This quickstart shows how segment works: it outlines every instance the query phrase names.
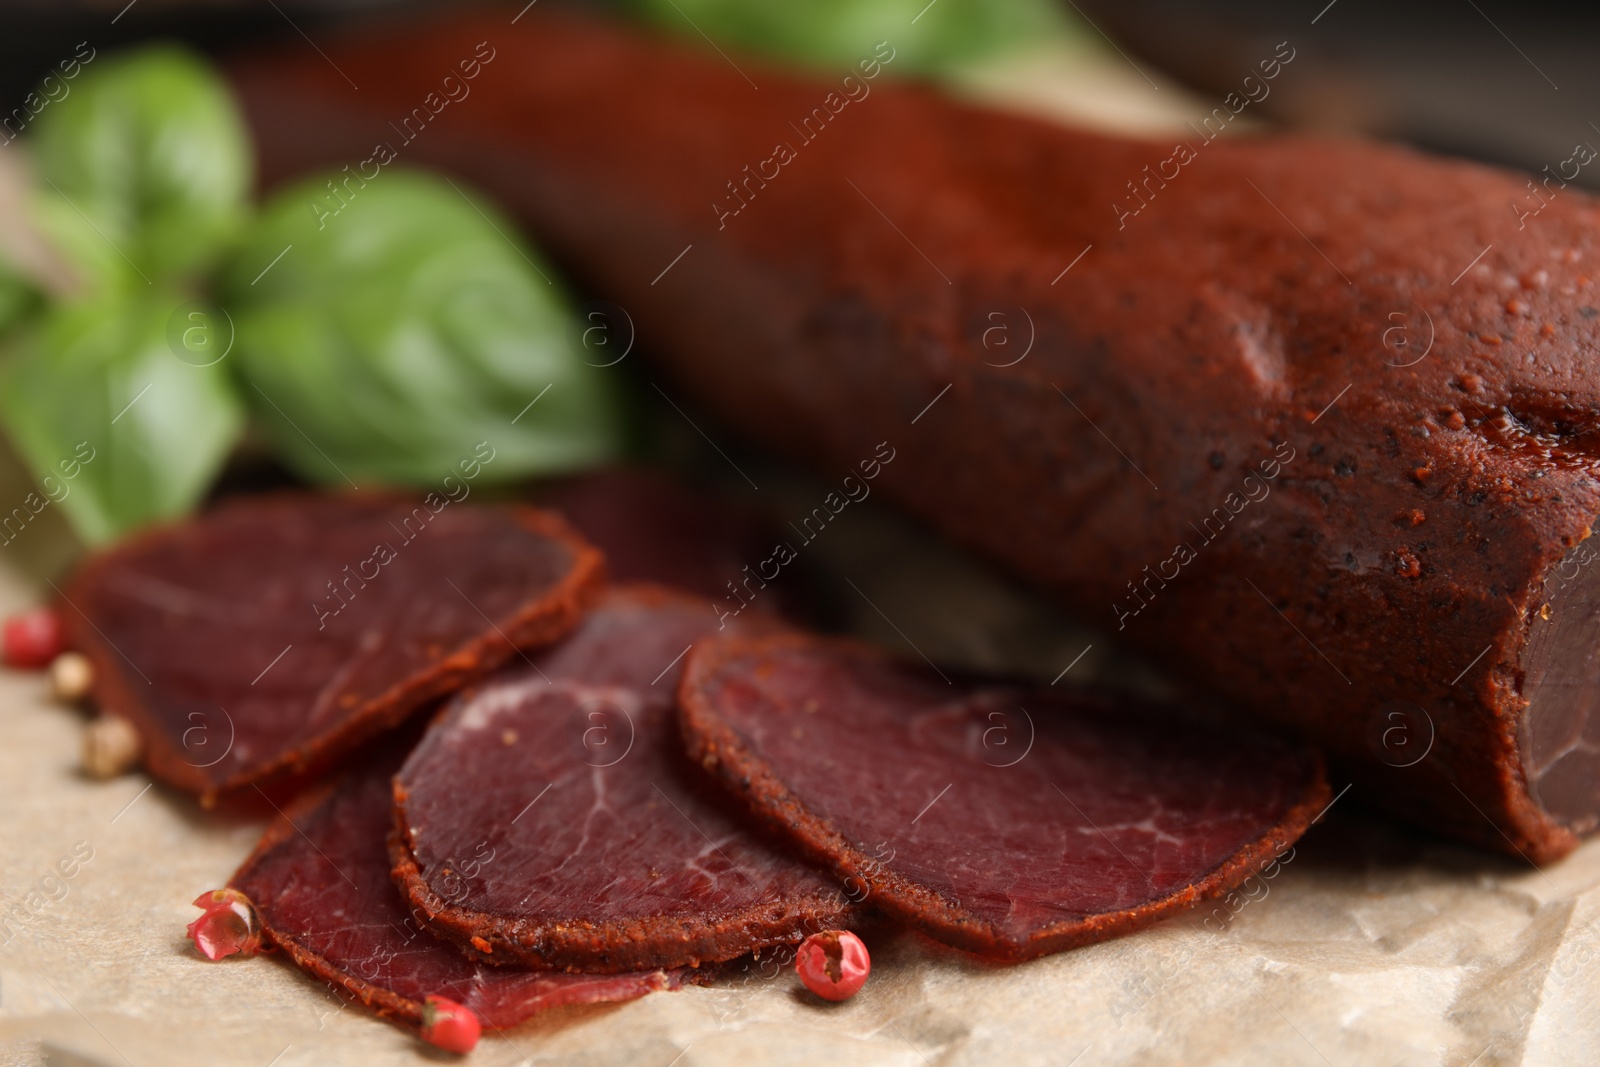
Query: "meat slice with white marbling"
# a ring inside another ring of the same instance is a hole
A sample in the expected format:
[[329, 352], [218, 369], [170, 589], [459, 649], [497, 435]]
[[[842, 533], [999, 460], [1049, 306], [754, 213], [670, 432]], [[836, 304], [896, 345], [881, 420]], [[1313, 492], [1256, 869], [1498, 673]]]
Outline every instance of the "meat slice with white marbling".
[[425, 998], [437, 994], [467, 1006], [489, 1027], [504, 1028], [557, 1005], [629, 1000], [683, 983], [685, 972], [656, 970], [628, 974], [572, 975], [493, 966], [470, 960], [452, 945], [434, 938], [414, 919], [390, 879], [385, 841], [392, 822], [391, 777], [406, 750], [389, 744], [337, 783], [302, 798], [273, 826], [230, 884], [253, 900], [266, 937], [302, 968], [380, 1015], [411, 1026], [420, 1026]]
[[[458, 696], [441, 713], [395, 779], [396, 835], [390, 846], [398, 883], [433, 930], [490, 962], [595, 972], [693, 965], [733, 958], [841, 925], [853, 910], [836, 881], [753, 831], [684, 754], [674, 707], [677, 679], [691, 644], [719, 630], [718, 612], [710, 601], [657, 587], [637, 586], [611, 590], [568, 638]], [[727, 627], [749, 633], [777, 629], [748, 613]]]
[[951, 680], [851, 643], [788, 634], [756, 638], [731, 637], [701, 644], [691, 653], [679, 694], [685, 733], [693, 759], [720, 779], [729, 795], [887, 914], [957, 947], [1000, 959], [1024, 959], [1135, 930], [1238, 885], [1298, 839], [1329, 799], [1317, 755], [1235, 727], [1224, 731], [1170, 709], [1055, 689]]

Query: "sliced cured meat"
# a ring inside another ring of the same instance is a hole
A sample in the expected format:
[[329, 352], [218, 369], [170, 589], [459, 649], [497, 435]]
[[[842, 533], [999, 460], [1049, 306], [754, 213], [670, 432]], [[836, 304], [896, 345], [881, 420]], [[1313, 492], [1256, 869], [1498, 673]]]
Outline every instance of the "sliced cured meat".
[[87, 561], [64, 591], [62, 612], [72, 643], [94, 661], [95, 698], [106, 712], [126, 716], [140, 729], [150, 772], [211, 802], [224, 791], [314, 770], [432, 700], [499, 665], [517, 649], [545, 644], [569, 631], [601, 575], [601, 557], [556, 516], [531, 509], [453, 504], [437, 493], [415, 502], [385, 496], [294, 494], [240, 499], [194, 520], [148, 532]]
[[[683, 755], [674, 708], [676, 681], [689, 646], [718, 628], [710, 602], [657, 588], [632, 586], [608, 593], [564, 642], [458, 696], [441, 713], [395, 779], [397, 835], [391, 846], [395, 878], [434, 930], [485, 959], [549, 968], [620, 971], [725, 960], [842, 924], [851, 908], [834, 880], [756, 835]], [[771, 627], [744, 617], [745, 629]]]
[[804, 586], [788, 581], [790, 569], [775, 577], [758, 573], [762, 562], [772, 557], [781, 537], [755, 514], [719, 497], [645, 469], [618, 467], [563, 478], [540, 485], [532, 498], [538, 505], [559, 511], [581, 534], [604, 553], [609, 579], [618, 583], [644, 581], [660, 583], [726, 603], [735, 611], [749, 598], [769, 612], [797, 616], [810, 609]]
[[[1522, 175], [1344, 138], [1224, 137], [1198, 127], [1177, 141], [1131, 141], [987, 110], [879, 77], [859, 105], [840, 98], [837, 79], [808, 80], [598, 22], [580, 22], [538, 5], [512, 27], [494, 13], [323, 40], [332, 63], [298, 45], [238, 73], [267, 175], [365, 159], [455, 60], [488, 39], [498, 57], [466, 106], [404, 146], [407, 160], [442, 166], [498, 197], [562, 263], [627, 311], [683, 394], [754, 440], [838, 473], [855, 467], [887, 436], [899, 455], [875, 487], [957, 542], [989, 555], [1185, 678], [1318, 745], [1358, 776], [1357, 792], [1397, 816], [1545, 863], [1600, 828], [1600, 685], [1592, 531], [1600, 528], [1600, 317], [1592, 284], [1600, 243], [1600, 200], [1575, 188], [1548, 199]], [[894, 32], [874, 49], [864, 40], [859, 81], [899, 69]]]
[[1296, 840], [1329, 800], [1319, 757], [1265, 737], [1227, 732], [1122, 701], [990, 684], [953, 684], [857, 645], [787, 634], [763, 639], [725, 638], [696, 647], [681, 683], [680, 704], [689, 753], [754, 812], [890, 915], [958, 948], [1006, 960], [1029, 958], [1137, 929], [1234, 887]]
[[390, 880], [386, 840], [392, 821], [391, 777], [405, 751], [387, 746], [387, 753], [367, 760], [335, 785], [324, 786], [298, 799], [272, 827], [229, 884], [252, 898], [267, 940], [283, 949], [295, 964], [383, 1016], [413, 1026], [420, 1025], [425, 997], [437, 994], [467, 1006], [489, 1027], [509, 1027], [544, 1009], [558, 1005], [634, 999], [652, 991], [677, 987], [685, 980], [685, 972], [654, 970], [633, 974], [573, 975], [489, 966], [468, 959], [452, 945], [434, 938], [412, 917]]

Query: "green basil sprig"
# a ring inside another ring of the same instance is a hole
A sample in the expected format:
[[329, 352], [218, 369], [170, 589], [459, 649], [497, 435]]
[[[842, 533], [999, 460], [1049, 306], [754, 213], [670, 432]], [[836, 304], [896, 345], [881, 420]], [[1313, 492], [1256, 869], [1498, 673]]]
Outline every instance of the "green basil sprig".
[[4, 336], [11, 327], [28, 319], [40, 307], [40, 295], [35, 287], [8, 266], [4, 260], [0, 260], [0, 337]]
[[434, 485], [482, 441], [495, 451], [485, 475], [500, 480], [591, 465], [616, 453], [621, 431], [610, 381], [572, 347], [574, 311], [548, 268], [489, 203], [444, 180], [388, 168], [367, 182], [344, 174], [315, 178], [283, 191], [257, 216], [247, 197], [251, 164], [247, 134], [226, 85], [197, 56], [160, 45], [86, 66], [70, 94], [40, 113], [29, 138], [38, 159], [34, 220], [78, 279], [73, 295], [50, 301], [0, 266], [0, 423], [36, 478], [46, 487], [67, 462], [76, 482], [60, 505], [81, 536], [93, 543], [190, 510], [202, 499], [253, 413], [288, 464], [311, 481]]
[[129, 286], [192, 274], [212, 264], [247, 218], [252, 160], [248, 138], [230, 92], [202, 59], [176, 46], [158, 46], [103, 60], [85, 69], [70, 94], [41, 112], [32, 131], [32, 146], [44, 184], [39, 193], [49, 212], [80, 218], [120, 255], [109, 260], [96, 245], [96, 268], [105, 263], [130, 273]]
[[41, 485], [58, 476], [61, 463], [80, 464], [72, 491], [59, 504], [81, 537], [90, 542], [106, 541], [131, 528], [187, 511], [204, 495], [243, 429], [245, 411], [226, 367], [197, 366], [176, 356], [167, 336], [174, 312], [204, 286], [203, 269], [221, 258], [247, 218], [251, 161], [246, 133], [229, 91], [202, 60], [181, 48], [158, 46], [86, 66], [69, 93], [43, 109], [28, 132], [39, 181], [33, 193], [33, 220], [75, 276], [75, 292], [55, 301], [20, 302], [0, 360], [0, 417], [13, 444]]
[[96, 301], [78, 301], [51, 306], [19, 340], [0, 372], [0, 414], [17, 449], [41, 483], [74, 457], [84, 463], [71, 492], [59, 504], [80, 535], [90, 542], [105, 541], [130, 528], [190, 509], [209, 487], [244, 423], [244, 409], [224, 366], [195, 367], [175, 359], [167, 341], [168, 309], [181, 299], [169, 291], [164, 298], [118, 294]]
[[476, 442], [487, 439], [496, 450], [496, 462], [484, 473], [500, 480], [594, 464], [615, 452], [619, 435], [607, 376], [577, 358], [569, 345], [570, 302], [553, 281], [553, 270], [513, 237], [513, 224], [445, 180], [416, 171], [386, 170], [362, 186], [342, 185], [346, 201], [334, 200], [323, 177], [281, 191], [269, 204], [222, 282], [220, 299], [234, 317], [238, 337], [234, 359], [254, 406], [284, 457], [305, 477], [321, 481], [435, 482]]

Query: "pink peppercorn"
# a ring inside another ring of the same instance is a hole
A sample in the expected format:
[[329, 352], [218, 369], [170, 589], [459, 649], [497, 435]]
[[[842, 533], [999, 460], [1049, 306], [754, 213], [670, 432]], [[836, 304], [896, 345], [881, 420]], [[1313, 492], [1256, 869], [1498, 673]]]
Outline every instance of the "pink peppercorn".
[[805, 985], [815, 994], [831, 1001], [843, 1001], [855, 995], [865, 984], [871, 969], [870, 957], [864, 943], [853, 933], [846, 931], [826, 931], [809, 936], [799, 948], [796, 959], [796, 970]]
[[471, 1051], [479, 1040], [481, 1029], [479, 1020], [471, 1010], [450, 999], [431, 994], [426, 999], [423, 1010], [421, 1035], [424, 1040], [446, 1051], [463, 1054]]
[[63, 651], [64, 637], [60, 619], [53, 610], [37, 609], [8, 617], [0, 630], [0, 656], [8, 666], [21, 669], [45, 669]]
[[203, 893], [193, 901], [194, 905], [202, 909], [203, 915], [187, 926], [187, 933], [203, 956], [214, 961], [236, 953], [248, 956], [254, 955], [260, 950], [261, 938], [259, 923], [252, 902], [242, 893], [233, 889], [222, 889]]

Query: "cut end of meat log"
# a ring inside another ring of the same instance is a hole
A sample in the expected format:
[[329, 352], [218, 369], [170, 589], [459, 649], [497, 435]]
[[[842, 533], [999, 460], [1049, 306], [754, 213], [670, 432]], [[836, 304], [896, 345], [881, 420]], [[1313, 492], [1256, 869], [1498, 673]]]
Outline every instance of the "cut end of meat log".
[[455, 505], [434, 493], [415, 502], [388, 495], [285, 493], [234, 501], [193, 520], [152, 530], [87, 561], [64, 590], [62, 616], [73, 642], [93, 663], [95, 701], [139, 729], [150, 773], [209, 802], [249, 786], [305, 777], [433, 700], [488, 672], [522, 649], [549, 643], [570, 630], [602, 577], [601, 556], [556, 515], [527, 508]]
[[[1591, 834], [1600, 823], [1600, 679], [1600, 566], [1593, 565], [1600, 557], [1600, 547], [1585, 539], [1572, 548], [1547, 574], [1540, 595], [1533, 598], [1521, 665], [1523, 698], [1527, 701], [1517, 738], [1530, 797], [1573, 836]], [[1558, 841], [1540, 852], [1562, 855], [1576, 842]]]
[[[442, 711], [395, 779], [396, 834], [391, 846], [395, 878], [433, 930], [486, 962], [599, 972], [719, 962], [847, 924], [854, 909], [835, 880], [754, 833], [683, 754], [674, 705], [678, 677], [691, 645], [718, 630], [717, 609], [706, 600], [653, 586], [611, 589], [569, 638], [456, 698]], [[742, 632], [772, 631], [777, 623], [748, 621], [737, 623]]]
[[946, 943], [995, 959], [1021, 960], [1130, 932], [1225, 892], [1270, 863], [1303, 833], [1330, 801], [1319, 756], [1265, 736], [1222, 730], [1168, 710], [1060, 691], [949, 682], [856, 644], [792, 635], [707, 641], [693, 651], [679, 691], [682, 722], [690, 753], [755, 814], [845, 881], [854, 896]]

